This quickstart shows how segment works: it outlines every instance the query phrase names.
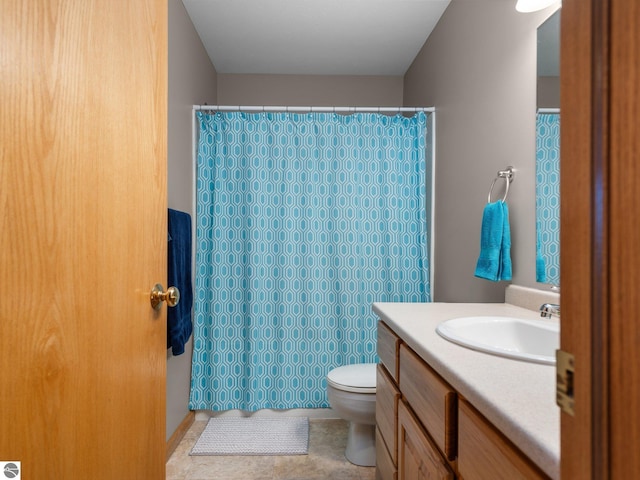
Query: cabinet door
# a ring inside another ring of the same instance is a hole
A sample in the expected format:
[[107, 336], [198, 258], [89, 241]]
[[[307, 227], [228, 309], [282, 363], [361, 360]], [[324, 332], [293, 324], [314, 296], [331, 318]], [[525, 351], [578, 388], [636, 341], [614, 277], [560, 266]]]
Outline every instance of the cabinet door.
[[397, 470], [390, 456], [380, 432], [377, 428], [376, 431], [376, 480], [397, 480]]
[[413, 414], [405, 403], [401, 400], [398, 410], [398, 480], [454, 480], [454, 475], [426, 432], [422, 428]]
[[394, 465], [397, 464], [397, 427], [396, 423], [398, 403], [400, 397], [400, 393], [392, 381], [385, 369], [382, 365], [378, 365], [377, 370], [376, 405], [376, 423], [386, 447], [390, 455]]
[[457, 393], [442, 380], [440, 376], [423, 361], [418, 355], [403, 344], [400, 348], [399, 362], [400, 378], [400, 391], [434, 441], [438, 448], [452, 461], [456, 458], [457, 430]]
[[512, 480], [516, 479], [537, 480], [549, 479], [544, 473], [543, 473], [499, 432], [485, 420], [469, 405], [462, 400], [459, 405], [459, 429], [458, 474], [466, 480]]

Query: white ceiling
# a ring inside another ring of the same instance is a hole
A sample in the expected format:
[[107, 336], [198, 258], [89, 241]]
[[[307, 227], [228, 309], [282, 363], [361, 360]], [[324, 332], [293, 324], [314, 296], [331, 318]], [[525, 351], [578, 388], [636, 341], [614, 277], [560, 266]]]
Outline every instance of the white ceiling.
[[182, 0], [193, 23], [218, 73], [255, 74], [363, 75], [404, 75], [451, 0]]

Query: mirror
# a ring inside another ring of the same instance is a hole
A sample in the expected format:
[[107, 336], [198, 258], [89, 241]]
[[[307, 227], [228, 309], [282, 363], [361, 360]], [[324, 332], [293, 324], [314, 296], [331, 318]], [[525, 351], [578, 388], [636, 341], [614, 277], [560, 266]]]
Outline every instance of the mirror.
[[560, 125], [560, 79], [559, 75], [560, 51], [560, 10], [558, 10], [537, 29], [537, 105], [536, 130], [536, 282], [559, 285], [560, 279]]

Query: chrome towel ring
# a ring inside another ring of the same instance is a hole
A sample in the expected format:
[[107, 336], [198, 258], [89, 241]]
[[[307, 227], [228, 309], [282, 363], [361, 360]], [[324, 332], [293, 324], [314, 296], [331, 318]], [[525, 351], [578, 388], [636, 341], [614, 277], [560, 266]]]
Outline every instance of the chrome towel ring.
[[506, 201], [509, 191], [510, 183], [514, 180], [515, 174], [515, 170], [513, 166], [508, 166], [505, 170], [501, 170], [497, 172], [497, 176], [493, 181], [490, 188], [488, 195], [488, 203], [491, 203], [491, 199], [492, 191], [498, 179], [501, 178], [505, 179], [506, 182], [504, 195], [502, 199], [502, 203]]

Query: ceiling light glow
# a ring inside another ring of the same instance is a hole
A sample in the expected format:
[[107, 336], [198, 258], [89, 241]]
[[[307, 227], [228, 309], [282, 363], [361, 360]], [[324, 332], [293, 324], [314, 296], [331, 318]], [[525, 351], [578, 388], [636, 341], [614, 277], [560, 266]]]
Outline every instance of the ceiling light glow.
[[548, 7], [556, 3], [560, 4], [562, 2], [559, 0], [518, 0], [516, 6], [516, 10], [522, 13], [528, 13], [538, 11]]

